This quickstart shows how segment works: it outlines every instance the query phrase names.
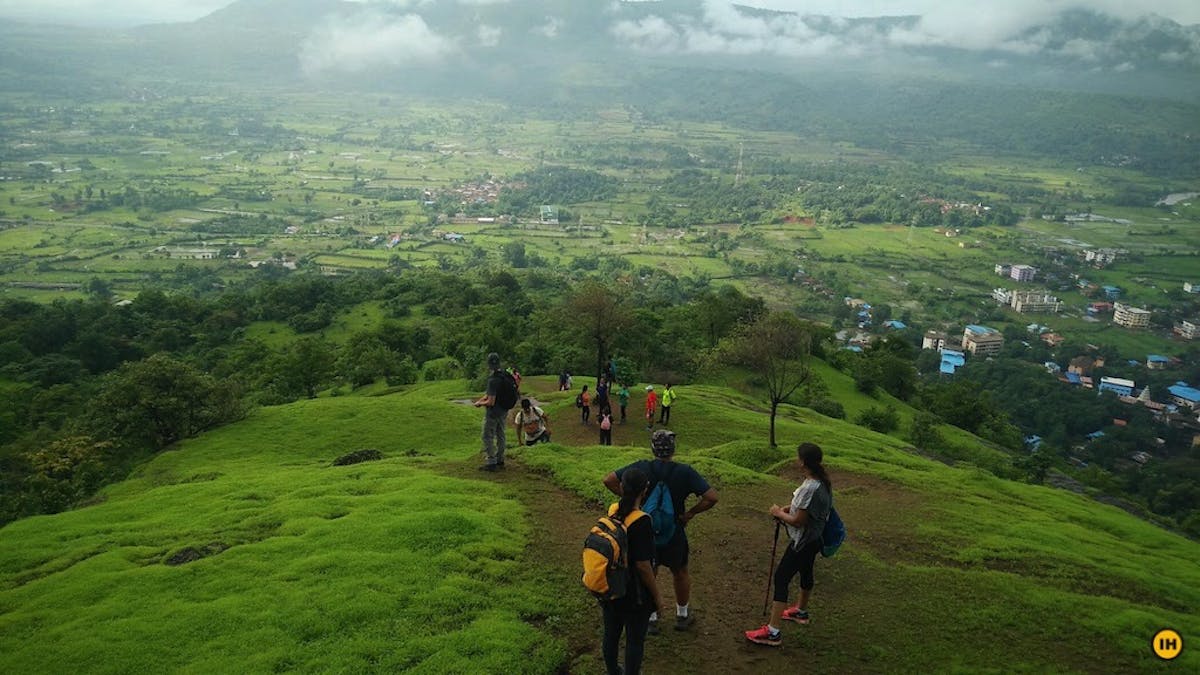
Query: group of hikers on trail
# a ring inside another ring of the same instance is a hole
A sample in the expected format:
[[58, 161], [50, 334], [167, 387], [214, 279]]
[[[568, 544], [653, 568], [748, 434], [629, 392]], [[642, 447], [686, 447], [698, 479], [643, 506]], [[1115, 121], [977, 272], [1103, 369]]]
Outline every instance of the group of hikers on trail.
[[[675, 461], [676, 433], [668, 430], [655, 430], [650, 438], [654, 460], [642, 460], [608, 473], [603, 482], [619, 499], [592, 530], [584, 544], [584, 583], [598, 599], [602, 609], [604, 632], [602, 651], [608, 674], [640, 673], [646, 635], [659, 635], [659, 618], [669, 612], [657, 586], [656, 573], [659, 566], [670, 568], [676, 600], [675, 630], [687, 631], [696, 619], [690, 607], [691, 579], [688, 566], [689, 546], [685, 528], [695, 516], [717, 505], [718, 492], [691, 466]], [[809, 624], [808, 604], [814, 584], [815, 555], [822, 550], [822, 536], [832, 508], [832, 489], [820, 447], [806, 442], [797, 449], [799, 467], [806, 480], [795, 490], [788, 506], [771, 505], [768, 513], [787, 529], [789, 544], [776, 568], [772, 551], [774, 595], [768, 624], [743, 633], [750, 642], [771, 646], [782, 645], [781, 625], [783, 620]], [[789, 587], [797, 574], [800, 578], [800, 593], [795, 605], [787, 606]], [[623, 669], [618, 652], [622, 632], [627, 640]], [[684, 509], [689, 494], [700, 498], [690, 508]], [[614, 573], [628, 575], [626, 581], [610, 581]], [[597, 582], [599, 568], [609, 573], [603, 582]]]
[[[607, 673], [636, 675], [641, 669], [646, 635], [659, 635], [660, 618], [669, 614], [657, 584], [657, 569], [663, 565], [671, 571], [675, 600], [675, 630], [687, 631], [696, 620], [690, 605], [692, 583], [688, 565], [690, 549], [685, 528], [695, 516], [718, 504], [718, 492], [690, 465], [675, 461], [676, 433], [666, 429], [653, 430], [649, 442], [654, 459], [641, 460], [612, 471], [603, 478], [603, 485], [619, 498], [589, 532], [584, 545], [584, 585], [595, 595], [602, 609], [604, 631], [602, 649]], [[780, 528], [785, 526], [789, 543], [777, 567], [773, 548], [771, 558], [773, 593], [768, 623], [743, 633], [748, 642], [779, 647], [783, 620], [809, 624], [808, 604], [814, 584], [814, 567], [817, 554], [832, 555], [845, 533], [832, 506], [832, 487], [819, 446], [804, 442], [797, 447], [798, 467], [804, 479], [786, 506], [774, 504], [767, 511], [776, 523], [776, 545]], [[520, 397], [515, 374], [500, 369], [500, 357], [493, 352], [486, 357], [490, 372], [485, 395], [473, 403], [486, 409], [482, 434], [486, 462], [480, 470], [495, 471], [504, 467], [506, 415]], [[549, 419], [543, 409], [522, 397], [514, 421], [527, 446], [550, 441]], [[594, 399], [585, 384], [576, 401], [583, 423], [588, 425], [591, 403], [599, 405], [602, 444], [611, 444], [612, 415], [607, 376], [600, 376]], [[669, 382], [663, 392], [660, 423], [667, 424], [676, 395]], [[659, 400], [652, 385], [646, 387], [646, 419], [651, 430]], [[796, 604], [788, 607], [789, 585], [799, 575], [800, 592]], [[617, 393], [623, 423], [630, 392], [623, 384]], [[623, 668], [618, 655], [622, 633], [626, 642]], [[699, 499], [685, 509], [689, 495]], [[831, 536], [827, 525], [836, 525], [838, 532]]]

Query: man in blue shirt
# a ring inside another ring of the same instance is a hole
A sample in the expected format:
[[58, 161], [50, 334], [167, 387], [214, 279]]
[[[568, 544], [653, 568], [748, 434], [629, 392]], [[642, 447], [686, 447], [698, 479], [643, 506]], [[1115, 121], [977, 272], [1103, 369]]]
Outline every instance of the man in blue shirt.
[[[668, 430], [657, 430], [652, 434], [651, 445], [655, 459], [638, 461], [610, 473], [604, 479], [605, 486], [619, 497], [621, 493], [621, 477], [625, 471], [636, 467], [650, 477], [648, 491], [652, 492], [659, 481], [664, 482], [670, 491], [673, 510], [676, 515], [676, 527], [673, 535], [667, 543], [656, 547], [656, 563], [671, 569], [677, 605], [676, 630], [685, 630], [692, 625], [694, 618], [689, 609], [691, 582], [688, 567], [689, 547], [685, 527], [695, 515], [713, 507], [718, 502], [718, 492], [690, 465], [673, 461], [676, 448], [676, 434]], [[684, 508], [688, 495], [695, 495], [700, 498], [689, 510]], [[651, 633], [657, 633], [657, 614], [651, 616]]]

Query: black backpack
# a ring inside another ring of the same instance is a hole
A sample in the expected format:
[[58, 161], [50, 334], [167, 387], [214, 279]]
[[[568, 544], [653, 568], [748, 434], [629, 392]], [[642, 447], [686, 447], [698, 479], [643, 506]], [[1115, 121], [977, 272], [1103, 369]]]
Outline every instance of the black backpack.
[[510, 410], [517, 404], [518, 398], [518, 391], [515, 379], [510, 373], [503, 371], [496, 371], [493, 376], [498, 378], [494, 406], [500, 409], [506, 410]]

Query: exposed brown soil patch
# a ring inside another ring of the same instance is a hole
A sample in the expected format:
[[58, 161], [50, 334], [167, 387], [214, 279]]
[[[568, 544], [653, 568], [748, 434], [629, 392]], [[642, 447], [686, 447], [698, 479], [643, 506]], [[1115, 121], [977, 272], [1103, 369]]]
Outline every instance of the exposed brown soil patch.
[[[967, 658], [960, 663], [1002, 668], [1005, 651], [1019, 645], [1021, 663], [1054, 663], [1063, 668], [1084, 670], [1104, 657], [1120, 663], [1120, 655], [1084, 633], [1039, 641], [1019, 621], [996, 626], [974, 608], [989, 606], [973, 584], [960, 581], [941, 586], [927, 580], [926, 568], [939, 566], [918, 539], [915, 525], [926, 515], [923, 495], [880, 478], [844, 472], [834, 473], [835, 503], [847, 524], [848, 542], [833, 559], [818, 558], [811, 626], [785, 625], [784, 645], [777, 649], [746, 643], [741, 632], [762, 624], [774, 526], [766, 511], [771, 503], [786, 503], [800, 478], [793, 467], [786, 467], [776, 482], [726, 488], [716, 509], [697, 517], [689, 527], [693, 584], [691, 607], [698, 618], [689, 632], [674, 632], [668, 616], [661, 635], [648, 637], [644, 671], [649, 673], [880, 672], [920, 664], [926, 667], [958, 658], [961, 644], [980, 644], [981, 634], [991, 636], [982, 649], [1001, 652], [993, 662]], [[586, 675], [604, 672], [599, 647], [602, 630], [599, 610], [579, 582], [581, 540], [601, 509], [511, 459], [509, 469], [487, 477], [505, 486], [524, 504], [540, 538], [525, 552], [529, 572], [562, 590], [558, 606], [526, 619], [566, 641], [568, 658], [559, 671]], [[473, 460], [445, 468], [460, 476], [478, 476]], [[674, 604], [670, 573], [662, 570], [659, 579], [665, 601]], [[780, 535], [779, 554], [786, 545], [786, 535]], [[923, 657], [923, 645], [928, 644], [930, 655]], [[1020, 614], [1023, 607], [1006, 609]]]
[[218, 554], [231, 547], [223, 542], [213, 542], [199, 548], [190, 547], [186, 547], [178, 551], [165, 560], [164, 564], [170, 566], [177, 566], [194, 562], [203, 558]]

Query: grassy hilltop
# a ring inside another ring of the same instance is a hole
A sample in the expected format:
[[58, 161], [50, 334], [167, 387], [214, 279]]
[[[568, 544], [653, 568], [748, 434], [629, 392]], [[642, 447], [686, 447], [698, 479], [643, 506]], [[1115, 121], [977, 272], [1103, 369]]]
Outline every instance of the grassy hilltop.
[[[597, 428], [580, 426], [569, 393], [554, 392], [550, 379], [533, 378], [528, 387], [552, 415], [556, 443], [514, 451], [509, 471], [485, 478], [476, 472], [480, 412], [465, 404], [475, 394], [465, 382], [432, 383], [385, 395], [324, 398], [258, 410], [248, 419], [178, 445], [77, 511], [16, 521], [0, 531], [0, 668], [6, 672], [282, 671], [601, 672], [599, 612], [578, 582], [579, 542], [607, 497], [599, 479], [609, 470], [648, 455], [643, 425], [616, 426], [614, 447], [594, 446]], [[793, 672], [797, 666], [823, 672], [937, 670], [1122, 672], [1195, 669], [1200, 663], [1194, 648], [1169, 665], [1154, 658], [1148, 645], [1154, 632], [1168, 626], [1193, 639], [1200, 631], [1200, 546], [1079, 495], [1002, 480], [971, 466], [951, 466], [912, 454], [898, 439], [787, 406], [780, 422], [781, 449], [766, 447], [766, 419], [757, 400], [722, 386], [683, 386], [675, 418], [682, 460], [693, 463], [721, 490], [721, 503], [692, 524], [695, 630], [649, 639], [648, 672]], [[772, 651], [744, 643], [738, 631], [758, 625], [772, 533], [765, 507], [785, 500], [797, 481], [791, 448], [804, 439], [824, 446], [850, 539], [838, 556], [818, 563], [813, 625], [787, 628], [783, 649]], [[382, 450], [383, 460], [333, 468], [332, 459], [363, 447]]]

